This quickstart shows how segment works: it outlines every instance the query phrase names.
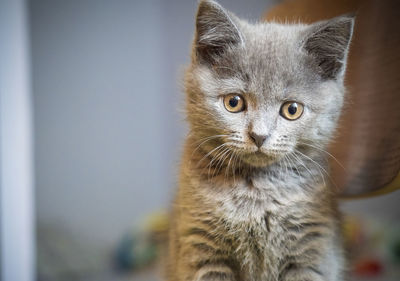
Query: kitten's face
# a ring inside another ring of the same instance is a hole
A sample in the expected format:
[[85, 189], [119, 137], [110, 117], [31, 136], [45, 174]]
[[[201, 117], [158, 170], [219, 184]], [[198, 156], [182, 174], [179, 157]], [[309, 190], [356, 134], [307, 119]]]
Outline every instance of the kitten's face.
[[[249, 165], [261, 167], [284, 158], [288, 155], [306, 153], [301, 147], [320, 147], [326, 144], [330, 139], [339, 116], [343, 101], [343, 74], [348, 44], [351, 35], [352, 19], [337, 20], [331, 24], [320, 22], [318, 26], [265, 24], [250, 25], [229, 14], [214, 2], [201, 1], [197, 18], [197, 29], [192, 64], [187, 74], [186, 85], [188, 96], [188, 115], [193, 131], [199, 141], [205, 140], [203, 147], [209, 152], [222, 158], [231, 151]], [[343, 46], [329, 46], [332, 42]], [[331, 31], [336, 25], [340, 29]]]

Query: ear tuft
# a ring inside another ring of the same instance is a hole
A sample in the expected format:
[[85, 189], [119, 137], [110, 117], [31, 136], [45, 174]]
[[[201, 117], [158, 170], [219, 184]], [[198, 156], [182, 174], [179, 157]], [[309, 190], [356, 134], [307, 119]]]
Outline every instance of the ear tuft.
[[354, 21], [354, 15], [342, 15], [344, 16], [337, 17], [327, 21], [323, 21], [315, 23], [311, 26], [304, 42], [304, 49], [312, 56], [313, 56], [318, 67], [318, 71], [323, 79], [336, 79], [343, 76], [346, 64], [348, 50], [353, 31]]
[[195, 48], [197, 57], [202, 60], [210, 63], [229, 46], [235, 45], [243, 43], [242, 35], [241, 34], [233, 20], [229, 15], [227, 11], [222, 8], [218, 3], [208, 0], [202, 0], [199, 4], [196, 19], [196, 25]]

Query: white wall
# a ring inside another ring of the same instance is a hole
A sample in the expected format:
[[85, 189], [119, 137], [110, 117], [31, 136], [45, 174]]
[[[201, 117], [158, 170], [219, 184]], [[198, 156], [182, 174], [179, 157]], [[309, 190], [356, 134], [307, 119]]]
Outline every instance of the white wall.
[[26, 4], [24, 0], [1, 0], [0, 5], [0, 165], [1, 219], [1, 281], [27, 281], [34, 280], [34, 233], [32, 169], [31, 130], [31, 105], [29, 67], [29, 52]]
[[33, 1], [31, 7], [34, 107], [35, 105], [37, 209], [38, 222], [62, 226], [85, 241], [111, 244], [141, 216], [164, 204], [168, 193], [164, 178], [168, 176], [163, 168], [162, 155], [167, 146], [162, 141], [165, 134], [162, 126], [163, 114], [162, 100], [161, 70], [162, 58], [158, 51], [161, 42], [160, 21], [161, 10], [150, 1], [139, 2], [135, 1]]

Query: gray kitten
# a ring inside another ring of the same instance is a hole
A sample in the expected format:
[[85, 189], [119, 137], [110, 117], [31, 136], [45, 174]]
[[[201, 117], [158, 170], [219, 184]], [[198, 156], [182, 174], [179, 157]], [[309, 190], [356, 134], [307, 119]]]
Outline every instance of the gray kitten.
[[212, 1], [201, 1], [197, 13], [195, 38], [192, 53], [192, 60], [185, 77], [187, 114], [190, 127], [183, 154], [178, 192], [174, 203], [169, 243], [168, 280], [234, 280], [331, 281], [344, 280], [344, 261], [340, 233], [340, 225], [334, 193], [328, 183], [324, 149], [332, 138], [342, 107], [344, 95], [343, 79], [354, 20], [348, 15], [310, 25], [265, 23], [251, 24], [239, 19]]

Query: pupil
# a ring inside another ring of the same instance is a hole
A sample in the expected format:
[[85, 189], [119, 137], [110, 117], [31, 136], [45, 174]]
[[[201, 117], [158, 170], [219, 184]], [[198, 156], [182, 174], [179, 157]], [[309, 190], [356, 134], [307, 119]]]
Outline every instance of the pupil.
[[288, 112], [292, 115], [294, 115], [297, 111], [297, 105], [296, 103], [292, 103], [288, 108]]
[[232, 98], [229, 100], [229, 105], [233, 108], [237, 106], [239, 102], [239, 99], [241, 99], [237, 96]]

